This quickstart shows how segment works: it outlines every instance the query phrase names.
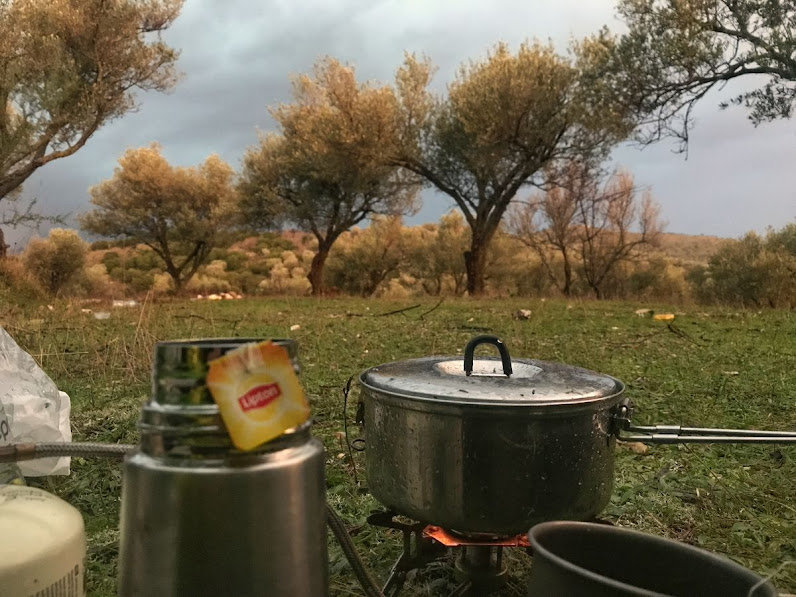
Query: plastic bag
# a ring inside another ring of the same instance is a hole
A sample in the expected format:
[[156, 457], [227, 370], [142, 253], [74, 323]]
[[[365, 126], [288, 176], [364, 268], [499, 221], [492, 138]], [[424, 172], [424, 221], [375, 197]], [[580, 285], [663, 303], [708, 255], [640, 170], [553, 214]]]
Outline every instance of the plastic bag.
[[[11, 436], [14, 442], [70, 442], [72, 437], [69, 419], [71, 403], [68, 395], [60, 391], [29, 354], [22, 350], [5, 330], [0, 327], [0, 400], [8, 420]], [[24, 476], [69, 475], [70, 458], [56, 457], [23, 462], [18, 465]]]
[[[17, 463], [12, 462], [10, 463], [0, 463], [0, 485], [5, 484], [24, 484], [24, 479]], [[2, 403], [0, 403], [0, 447], [7, 445], [13, 442], [10, 431], [10, 425], [3, 409]]]

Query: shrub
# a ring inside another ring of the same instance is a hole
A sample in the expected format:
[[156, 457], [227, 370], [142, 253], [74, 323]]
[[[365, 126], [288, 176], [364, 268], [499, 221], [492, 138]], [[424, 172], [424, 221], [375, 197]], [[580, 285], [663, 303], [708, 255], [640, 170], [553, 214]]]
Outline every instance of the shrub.
[[185, 288], [192, 292], [204, 294], [210, 294], [214, 293], [227, 292], [231, 290], [230, 282], [224, 279], [205, 274], [198, 273], [190, 279]]
[[258, 250], [267, 249], [271, 252], [276, 253], [283, 251], [295, 251], [297, 247], [294, 243], [278, 234], [279, 233], [265, 233], [260, 235], [257, 241], [256, 247]]
[[109, 275], [106, 266], [101, 263], [85, 267], [78, 280], [78, 283], [84, 294], [94, 297], [108, 298], [126, 295], [126, 289], [124, 285], [112, 279]]
[[766, 236], [762, 237], [755, 233], [749, 233], [739, 240], [726, 244], [712, 256], [705, 270], [691, 270], [689, 278], [695, 286], [695, 293], [703, 300], [749, 306], [792, 307], [796, 304], [796, 225], [790, 224], [779, 231], [770, 230]]
[[54, 228], [50, 232], [46, 239], [37, 238], [30, 241], [23, 255], [23, 261], [26, 267], [46, 290], [55, 296], [62, 291], [68, 284], [74, 280], [83, 267], [88, 249], [87, 245], [74, 230]]
[[165, 273], [154, 274], [151, 288], [154, 293], [159, 294], [167, 294], [174, 291], [174, 282], [172, 277]]
[[373, 296], [381, 285], [398, 276], [400, 267], [405, 263], [407, 254], [404, 231], [399, 217], [374, 217], [370, 226], [365, 229], [354, 228], [341, 236], [333, 248], [325, 272], [326, 284], [350, 294], [365, 296]]
[[34, 276], [25, 267], [21, 260], [15, 257], [8, 257], [0, 260], [0, 296], [4, 302], [24, 303], [43, 300], [46, 295], [45, 290]]

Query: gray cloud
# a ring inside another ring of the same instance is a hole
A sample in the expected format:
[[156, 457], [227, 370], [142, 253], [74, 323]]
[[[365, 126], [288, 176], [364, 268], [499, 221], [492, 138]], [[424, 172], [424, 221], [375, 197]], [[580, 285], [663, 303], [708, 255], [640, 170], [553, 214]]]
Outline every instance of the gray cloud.
[[[25, 186], [26, 195], [37, 197], [42, 208], [49, 213], [78, 212], [89, 209], [87, 188], [111, 176], [117, 159], [127, 148], [160, 142], [168, 159], [177, 164], [196, 164], [213, 152], [237, 166], [245, 148], [256, 141], [256, 130], [273, 127], [267, 107], [290, 97], [289, 74], [308, 71], [318, 56], [331, 55], [355, 65], [361, 78], [390, 80], [405, 50], [429, 55], [439, 69], [433, 86], [440, 91], [462, 61], [481, 55], [499, 39], [515, 45], [530, 37], [552, 40], [562, 51], [570, 39], [588, 34], [605, 24], [615, 27], [613, 0], [517, 1], [367, 0], [325, 1], [188, 0], [180, 18], [166, 34], [166, 41], [182, 50], [179, 66], [185, 76], [171, 94], [141, 94], [140, 110], [106, 126], [76, 155], [41, 169]], [[628, 146], [616, 150], [614, 158], [633, 173], [639, 183], [651, 187], [671, 231], [736, 236], [747, 230], [781, 225], [796, 218], [796, 170], [791, 167], [796, 146], [796, 120], [752, 128], [741, 109], [718, 110], [719, 95], [709, 97], [699, 106], [688, 159], [672, 153], [672, 145], [662, 144], [642, 151]], [[445, 197], [427, 191], [424, 207], [410, 222], [434, 221], [452, 205]]]

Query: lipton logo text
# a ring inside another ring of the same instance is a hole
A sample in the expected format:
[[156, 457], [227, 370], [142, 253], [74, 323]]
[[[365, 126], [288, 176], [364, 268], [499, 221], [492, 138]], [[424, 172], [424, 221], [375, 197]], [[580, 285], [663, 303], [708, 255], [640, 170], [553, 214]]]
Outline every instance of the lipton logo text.
[[281, 389], [277, 383], [272, 383], [258, 386], [251, 389], [238, 399], [238, 403], [243, 411], [246, 412], [264, 407], [268, 405], [281, 395]]

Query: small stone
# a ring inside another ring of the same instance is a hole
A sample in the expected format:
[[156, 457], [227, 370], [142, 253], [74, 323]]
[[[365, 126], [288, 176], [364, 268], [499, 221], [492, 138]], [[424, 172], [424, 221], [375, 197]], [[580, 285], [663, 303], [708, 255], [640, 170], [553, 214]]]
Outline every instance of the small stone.
[[640, 442], [619, 442], [620, 444], [629, 448], [633, 452], [637, 454], [645, 454], [649, 451], [649, 447], [645, 444]]
[[290, 327], [290, 331], [296, 331], [300, 329], [302, 327], [298, 324], [295, 324]]

